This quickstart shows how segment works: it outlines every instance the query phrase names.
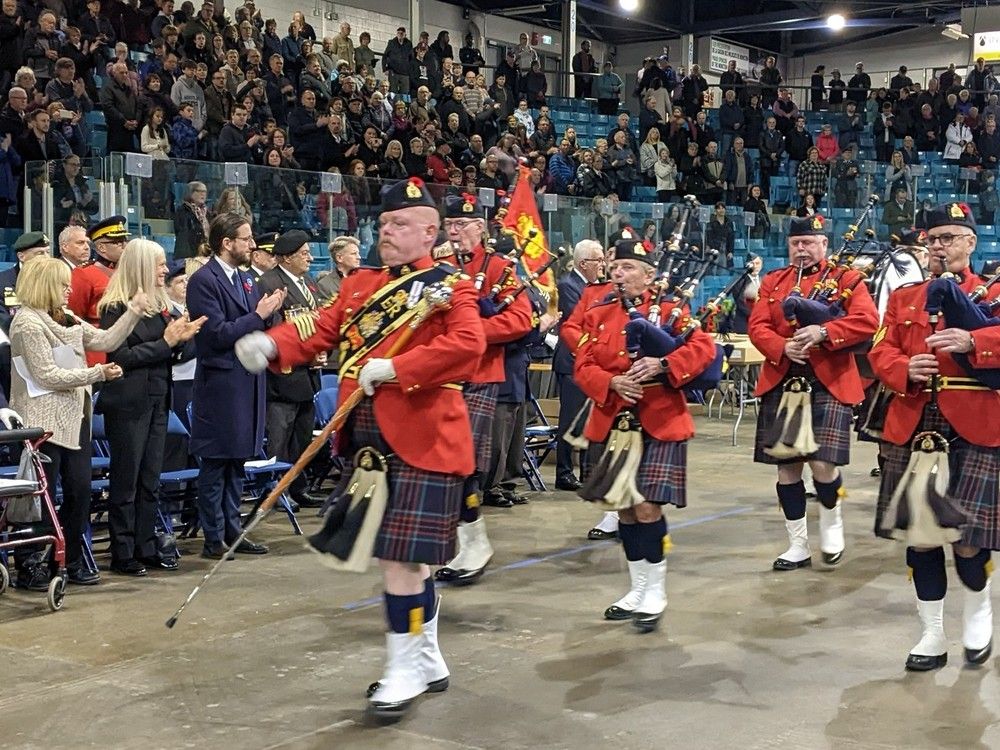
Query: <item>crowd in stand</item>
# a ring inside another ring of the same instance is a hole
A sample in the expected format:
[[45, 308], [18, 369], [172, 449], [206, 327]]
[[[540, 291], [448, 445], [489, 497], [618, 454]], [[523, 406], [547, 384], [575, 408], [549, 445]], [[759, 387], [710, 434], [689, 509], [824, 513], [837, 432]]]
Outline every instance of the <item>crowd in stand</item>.
[[[165, 166], [167, 159], [237, 161], [289, 170], [244, 191], [263, 229], [276, 230], [293, 222], [318, 231], [330, 206], [317, 181], [294, 171], [342, 173], [345, 190], [334, 206], [347, 217], [343, 230], [355, 234], [378, 197], [370, 179], [391, 180], [413, 175], [456, 190], [508, 187], [519, 162], [529, 163], [537, 192], [630, 201], [636, 186], [652, 187], [661, 202], [684, 194], [767, 213], [772, 179], [783, 171], [795, 188], [788, 210], [807, 215], [825, 200], [832, 207], [856, 206], [860, 188], [858, 146], [863, 134], [872, 136], [877, 160], [885, 163], [888, 201], [903, 187], [913, 201], [909, 168], [923, 151], [942, 151], [946, 161], [984, 173], [971, 192], [989, 191], [1000, 151], [996, 122], [1000, 84], [981, 58], [963, 80], [952, 67], [922, 88], [902, 66], [886, 88], [874, 88], [860, 61], [849, 81], [819, 65], [812, 77], [808, 106], [828, 112], [820, 134], [814, 137], [774, 59], [769, 57], [755, 82], [744, 81], [733, 61], [720, 78], [721, 97], [716, 130], [705, 117], [707, 82], [697, 65], [675, 71], [667, 57], [645, 59], [641, 70], [621, 77], [607, 61], [599, 67], [586, 41], [571, 62], [576, 96], [596, 98], [599, 112], [618, 116], [606, 136], [583, 142], [571, 126], [558, 133], [546, 104], [547, 80], [526, 34], [492, 67], [468, 36], [456, 54], [447, 31], [412, 41], [401, 26], [383, 50], [374, 51], [366, 31], [355, 39], [346, 21], [335, 35], [320, 39], [300, 11], [286, 25], [262, 17], [251, 0], [229, 13], [207, 0], [197, 9], [190, 1], [144, 0], [135, 6], [106, 0], [34, 3], [3, 0], [0, 15], [0, 225], [8, 223], [17, 205], [25, 161], [64, 161], [48, 175], [59, 185], [58, 213], [63, 224], [94, 211], [94, 197], [74, 172], [92, 147], [86, 114], [97, 107], [107, 120], [107, 151], [143, 151]], [[163, 189], [147, 196], [147, 215], [171, 218], [183, 208]], [[149, 52], [138, 64], [129, 51]], [[191, 182], [178, 170], [171, 181]]]

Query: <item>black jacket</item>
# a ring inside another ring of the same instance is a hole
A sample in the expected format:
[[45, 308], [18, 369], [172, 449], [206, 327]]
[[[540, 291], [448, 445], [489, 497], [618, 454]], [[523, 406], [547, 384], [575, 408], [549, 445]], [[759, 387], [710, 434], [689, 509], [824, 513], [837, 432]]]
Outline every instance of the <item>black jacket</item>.
[[[311, 402], [320, 385], [319, 370], [304, 365], [293, 368], [288, 374], [278, 374], [268, 371], [267, 376], [267, 400], [296, 403]], [[289, 278], [280, 268], [276, 267], [262, 274], [258, 284], [262, 294], [269, 294], [278, 289], [287, 289], [287, 295], [281, 309], [275, 315], [275, 324], [284, 320], [287, 312], [315, 309], [321, 299], [322, 293], [313, 278], [307, 273], [304, 280], [314, 298], [312, 306], [306, 299], [297, 285], [290, 283]]]

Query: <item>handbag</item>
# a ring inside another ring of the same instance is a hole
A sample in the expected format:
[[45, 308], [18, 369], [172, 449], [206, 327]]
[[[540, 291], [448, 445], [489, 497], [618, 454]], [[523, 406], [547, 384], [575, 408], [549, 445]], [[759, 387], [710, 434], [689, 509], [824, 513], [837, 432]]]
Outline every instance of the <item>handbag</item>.
[[[30, 524], [40, 522], [42, 518], [42, 508], [41, 495], [37, 493], [19, 495], [8, 498], [6, 502], [6, 517], [9, 522], [15, 524]], [[42, 453], [25, 448], [22, 452], [16, 477], [17, 480], [31, 482], [38, 486], [39, 479], [33, 458], [37, 458], [41, 462], [50, 462], [49, 457]]]

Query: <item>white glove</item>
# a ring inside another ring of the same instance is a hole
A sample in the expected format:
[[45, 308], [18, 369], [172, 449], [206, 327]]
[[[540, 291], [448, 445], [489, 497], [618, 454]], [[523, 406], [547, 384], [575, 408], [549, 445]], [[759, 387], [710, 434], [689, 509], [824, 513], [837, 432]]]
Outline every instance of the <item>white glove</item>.
[[255, 374], [262, 372], [267, 368], [268, 362], [276, 357], [277, 351], [274, 341], [263, 331], [255, 331], [240, 338], [235, 344], [235, 353], [240, 362], [247, 371]]
[[360, 386], [366, 395], [371, 396], [375, 393], [375, 389], [378, 385], [395, 377], [396, 373], [391, 359], [371, 359], [362, 368], [359, 374], [358, 380]]

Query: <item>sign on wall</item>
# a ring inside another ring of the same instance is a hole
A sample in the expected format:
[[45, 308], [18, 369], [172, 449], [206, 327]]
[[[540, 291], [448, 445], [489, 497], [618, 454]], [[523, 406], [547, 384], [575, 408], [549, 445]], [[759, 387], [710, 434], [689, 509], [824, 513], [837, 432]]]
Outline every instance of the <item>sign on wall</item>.
[[710, 38], [710, 44], [709, 63], [708, 70], [722, 73], [727, 70], [730, 60], [737, 60], [737, 70], [745, 76], [751, 72], [751, 54], [748, 48], [730, 43], [716, 38]]
[[980, 57], [984, 57], [988, 60], [1000, 59], [1000, 31], [992, 31], [973, 34], [973, 59]]

